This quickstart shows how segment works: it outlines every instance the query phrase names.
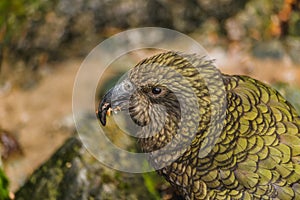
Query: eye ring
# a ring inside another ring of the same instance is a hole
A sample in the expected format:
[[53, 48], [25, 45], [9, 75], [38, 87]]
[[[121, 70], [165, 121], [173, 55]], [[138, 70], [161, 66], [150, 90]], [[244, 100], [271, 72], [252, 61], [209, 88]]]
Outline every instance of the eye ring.
[[158, 87], [153, 87], [152, 89], [152, 93], [155, 95], [157, 95], [161, 93], [162, 91], [162, 89]]

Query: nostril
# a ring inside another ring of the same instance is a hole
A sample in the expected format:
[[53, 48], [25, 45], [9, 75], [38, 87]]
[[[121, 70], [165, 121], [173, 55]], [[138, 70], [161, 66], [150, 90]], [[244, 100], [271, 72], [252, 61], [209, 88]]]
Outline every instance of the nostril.
[[125, 82], [123, 85], [124, 90], [128, 92], [131, 92], [133, 90], [133, 86], [132, 83], [128, 82]]

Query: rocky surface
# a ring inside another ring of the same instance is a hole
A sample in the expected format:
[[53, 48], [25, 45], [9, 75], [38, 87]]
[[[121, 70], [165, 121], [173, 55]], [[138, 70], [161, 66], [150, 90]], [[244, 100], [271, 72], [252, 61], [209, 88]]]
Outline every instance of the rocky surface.
[[141, 174], [135, 174], [123, 173], [107, 168], [101, 164], [90, 155], [77, 137], [72, 137], [66, 141], [66, 142], [51, 158], [32, 174], [28, 181], [20, 189], [15, 195], [15, 200], [26, 200], [30, 199], [34, 200], [45, 199], [78, 200], [95, 199], [118, 199], [122, 200], [133, 199], [154, 199], [145, 186], [143, 178]]

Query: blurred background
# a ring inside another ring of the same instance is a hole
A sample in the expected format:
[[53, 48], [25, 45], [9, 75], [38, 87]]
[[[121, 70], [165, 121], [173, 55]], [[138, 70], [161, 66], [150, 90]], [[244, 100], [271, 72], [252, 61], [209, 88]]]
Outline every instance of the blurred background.
[[[76, 73], [85, 57], [99, 43], [117, 33], [133, 28], [151, 26], [165, 27], [185, 33], [200, 43], [216, 61], [217, 65], [223, 73], [248, 75], [275, 86], [300, 112], [300, 0], [192, 0], [188, 1], [170, 0], [130, 0], [126, 1], [116, 0], [25, 0], [0, 0], [0, 148], [1, 152], [0, 189], [0, 200], [5, 199], [180, 199], [172, 191], [168, 184], [154, 173], [138, 174], [128, 174], [112, 170], [100, 164], [87, 152], [77, 137], [72, 115], [72, 91]], [[118, 77], [124, 68], [109, 72], [104, 82], [112, 86], [112, 77]], [[140, 53], [131, 56], [134, 63], [146, 57], [147, 53]], [[121, 137], [116, 143], [132, 145]]]

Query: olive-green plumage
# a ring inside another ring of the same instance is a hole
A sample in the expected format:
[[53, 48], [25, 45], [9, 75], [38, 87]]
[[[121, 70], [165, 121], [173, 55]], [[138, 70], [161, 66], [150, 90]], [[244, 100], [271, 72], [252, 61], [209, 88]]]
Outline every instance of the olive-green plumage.
[[[143, 152], [149, 152], [149, 161], [166, 180], [174, 186], [185, 199], [300, 199], [300, 118], [293, 107], [275, 90], [261, 82], [246, 76], [233, 76], [221, 74], [214, 66], [213, 62], [193, 55], [189, 55], [173, 52], [167, 52], [143, 60], [130, 71], [128, 78], [120, 85], [132, 84], [131, 92], [128, 98], [120, 97], [118, 109], [128, 109], [133, 121], [142, 127], [138, 134], [143, 137], [138, 140]], [[105, 96], [99, 107], [98, 115], [101, 121], [105, 126], [105, 118], [108, 107], [114, 108], [114, 102], [110, 94]], [[165, 154], [156, 155], [154, 152], [164, 147], [168, 147]], [[185, 144], [171, 147], [167, 145], [173, 140]], [[169, 163], [161, 167], [157, 165]], [[197, 105], [196, 109], [190, 105]]]

